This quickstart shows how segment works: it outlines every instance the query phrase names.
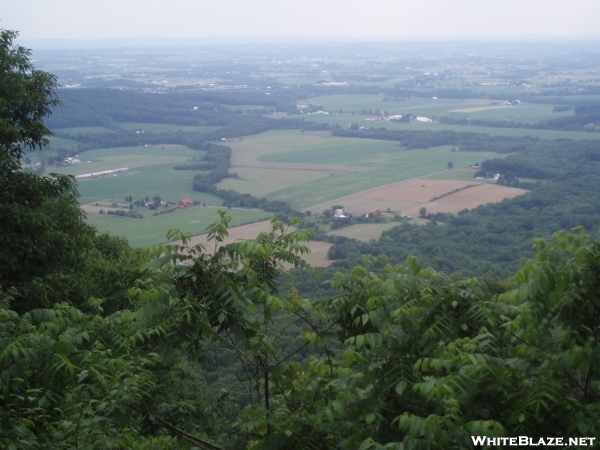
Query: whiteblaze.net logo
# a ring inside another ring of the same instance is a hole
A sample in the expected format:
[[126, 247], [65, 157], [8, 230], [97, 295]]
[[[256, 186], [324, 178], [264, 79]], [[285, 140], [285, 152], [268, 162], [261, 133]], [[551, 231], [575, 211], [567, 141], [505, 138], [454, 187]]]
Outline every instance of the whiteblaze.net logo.
[[497, 437], [493, 438], [482, 436], [471, 436], [474, 446], [530, 446], [534, 447], [561, 446], [593, 446], [596, 438], [579, 437], [579, 438], [550, 437], [534, 438], [525, 436], [513, 437]]

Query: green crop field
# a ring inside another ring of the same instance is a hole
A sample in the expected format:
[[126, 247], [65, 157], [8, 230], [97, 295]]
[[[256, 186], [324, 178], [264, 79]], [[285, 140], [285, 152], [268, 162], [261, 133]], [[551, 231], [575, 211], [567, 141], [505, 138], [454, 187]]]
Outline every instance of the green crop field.
[[165, 201], [174, 202], [186, 198], [210, 205], [221, 206], [223, 200], [210, 194], [194, 191], [192, 187], [192, 180], [197, 171], [177, 171], [173, 169], [173, 164], [163, 164], [151, 166], [139, 167], [131, 174], [88, 180], [83, 180], [78, 183], [78, 189], [81, 195], [80, 204], [86, 204], [108, 198], [121, 199], [131, 194], [135, 200], [158, 195]]
[[331, 176], [328, 172], [324, 171], [296, 170], [288, 170], [246, 167], [236, 167], [231, 169], [231, 171], [237, 173], [240, 178], [227, 178], [216, 185], [220, 189], [232, 189], [242, 193], [249, 193], [255, 196], [263, 196], [272, 192], [294, 185], [308, 183], [322, 178], [326, 178]]
[[323, 134], [319, 140], [307, 142], [298, 149], [289, 149], [284, 147], [282, 142], [282, 153], [271, 154], [259, 157], [259, 161], [266, 162], [315, 164], [324, 165], [356, 165], [362, 167], [381, 164], [380, 156], [385, 155], [395, 155], [404, 151], [396, 142], [367, 139], [343, 138], [330, 136]]
[[75, 175], [125, 167], [132, 169], [130, 174], [87, 180], [83, 180], [78, 183], [78, 189], [81, 195], [80, 204], [87, 204], [108, 198], [121, 199], [130, 194], [136, 199], [159, 195], [165, 201], [176, 202], [186, 197], [209, 205], [222, 206], [222, 199], [206, 193], [197, 192], [192, 189], [192, 179], [199, 171], [178, 171], [173, 169], [175, 165], [185, 163], [189, 159], [202, 156], [206, 152], [198, 150], [193, 150], [181, 145], [165, 145], [147, 148], [141, 147], [128, 147], [90, 150], [79, 156], [84, 161], [93, 161], [79, 165], [57, 168], [48, 168], [47, 172]]
[[[156, 216], [151, 215], [152, 211], [147, 211], [143, 219], [125, 218], [111, 216], [104, 214], [88, 214], [87, 222], [102, 232], [108, 232], [112, 235], [126, 237], [132, 246], [139, 247], [146, 247], [158, 244], [166, 241], [166, 232], [170, 229], [176, 227], [185, 232], [190, 232], [194, 235], [201, 234], [206, 227], [218, 219], [217, 208], [207, 208], [195, 207]], [[231, 226], [236, 226], [269, 218], [273, 213], [256, 210], [232, 209], [227, 212], [233, 219]]]

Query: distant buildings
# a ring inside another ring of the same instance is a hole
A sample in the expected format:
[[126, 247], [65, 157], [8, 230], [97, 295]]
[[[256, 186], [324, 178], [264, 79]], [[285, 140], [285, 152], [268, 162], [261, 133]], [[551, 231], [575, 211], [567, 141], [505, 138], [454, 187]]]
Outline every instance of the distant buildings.
[[74, 178], [78, 181], [87, 179], [91, 179], [104, 177], [111, 176], [116, 176], [119, 174], [125, 174], [130, 172], [130, 169], [126, 167], [122, 168], [104, 171], [85, 174], [77, 175]]

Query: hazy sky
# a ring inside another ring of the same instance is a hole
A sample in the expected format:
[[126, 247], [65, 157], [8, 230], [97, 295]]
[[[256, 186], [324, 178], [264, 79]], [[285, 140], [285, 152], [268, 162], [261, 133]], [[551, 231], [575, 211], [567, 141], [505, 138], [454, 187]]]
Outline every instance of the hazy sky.
[[175, 37], [262, 36], [424, 37], [523, 36], [556, 36], [563, 37], [600, 36], [600, 0], [255, 0], [0, 0], [0, 27], [19, 31], [22, 39], [58, 38], [65, 39], [94, 39], [151, 36]]

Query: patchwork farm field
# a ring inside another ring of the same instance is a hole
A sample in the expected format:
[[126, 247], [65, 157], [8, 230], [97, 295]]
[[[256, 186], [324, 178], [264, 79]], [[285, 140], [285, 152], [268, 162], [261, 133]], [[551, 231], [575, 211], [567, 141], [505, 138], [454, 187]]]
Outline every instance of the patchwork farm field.
[[[165, 242], [167, 230], [176, 227], [185, 232], [190, 232], [194, 235], [202, 233], [206, 227], [218, 219], [217, 208], [210, 208], [195, 207], [177, 211], [152, 217], [152, 211], [145, 212], [143, 219], [110, 216], [105, 214], [88, 214], [87, 222], [102, 232], [108, 232], [113, 235], [126, 237], [133, 247], [147, 247]], [[235, 226], [268, 218], [273, 214], [258, 210], [232, 209], [227, 211], [233, 218], [231, 226]]]
[[[452, 145], [411, 151], [392, 141], [336, 137], [329, 133], [294, 130], [278, 130], [245, 137], [226, 144], [233, 149], [231, 171], [240, 177], [221, 180], [217, 187], [268, 198], [285, 200], [297, 209], [309, 208], [316, 214], [335, 204], [342, 204], [349, 213], [362, 214], [378, 209], [413, 216], [410, 224], [427, 222], [417, 217], [420, 208], [425, 207], [428, 212], [448, 212], [452, 213], [523, 194], [524, 190], [476, 182], [471, 165], [489, 158], [503, 158], [507, 156], [484, 152], [452, 152]], [[78, 182], [81, 200], [88, 214], [87, 221], [100, 230], [127, 237], [133, 246], [144, 247], [164, 242], [167, 229], [175, 227], [195, 234], [194, 242], [205, 241], [204, 229], [217, 218], [216, 211], [223, 203], [222, 198], [192, 190], [192, 180], [198, 171], [176, 171], [173, 167], [205, 154], [181, 145], [165, 145], [149, 147], [129, 147], [91, 150], [79, 155], [84, 164], [48, 170], [54, 172], [75, 175], [125, 167], [132, 169], [130, 174]], [[533, 104], [509, 106], [491, 105], [489, 100], [453, 100], [409, 99], [399, 102], [385, 102], [377, 95], [333, 95], [311, 98], [312, 104], [323, 105], [331, 114], [306, 116], [307, 120], [340, 125], [345, 128], [349, 123], [393, 129], [470, 131], [502, 136], [537, 136], [541, 138], [598, 139], [599, 134], [548, 130], [509, 129], [413, 122], [409, 124], [367, 121], [375, 116], [360, 113], [360, 109], [387, 110], [390, 114], [401, 113], [438, 117], [444, 114], [453, 118], [496, 119], [530, 122], [554, 118], [570, 113], [552, 114], [552, 105]], [[186, 197], [209, 206], [153, 216], [151, 211], [139, 208], [145, 219], [120, 218], [98, 213], [100, 209], [116, 209], [103, 206], [130, 195], [135, 199], [158, 196], [172, 204]], [[267, 212], [232, 208], [230, 213], [234, 219], [228, 242], [240, 238], [254, 238], [260, 232], [270, 230]], [[333, 234], [366, 241], [380, 238], [381, 232], [396, 226], [397, 222], [379, 224], [358, 224], [332, 231]], [[214, 131], [220, 127], [194, 127], [162, 124], [120, 123], [121, 128], [151, 132], [178, 131], [204, 133]], [[328, 265], [327, 252], [331, 244], [312, 241], [307, 261], [316, 266]], [[59, 130], [74, 134], [91, 134], [111, 131], [103, 127], [79, 127]], [[51, 147], [73, 148], [78, 143], [67, 139], [51, 138]], [[454, 194], [449, 192], [471, 186]], [[453, 171], [447, 168], [449, 162], [453, 164]]]
[[[241, 192], [269, 192], [266, 197], [272, 199], [284, 199], [297, 208], [306, 208], [365, 190], [391, 183], [446, 171], [448, 162], [452, 162], [455, 168], [467, 167], [485, 158], [506, 156], [480, 152], [451, 152], [451, 145], [423, 150], [407, 150], [390, 141], [344, 138], [333, 136], [326, 132], [307, 132], [303, 134], [296, 130], [286, 131], [270, 131], [230, 144], [233, 150], [233, 172], [240, 171], [244, 180], [226, 180], [230, 187], [235, 183]], [[274, 184], [269, 184], [274, 172], [256, 171], [242, 171], [249, 168], [277, 169], [282, 175], [273, 176]], [[316, 172], [328, 174], [319, 178]]]

